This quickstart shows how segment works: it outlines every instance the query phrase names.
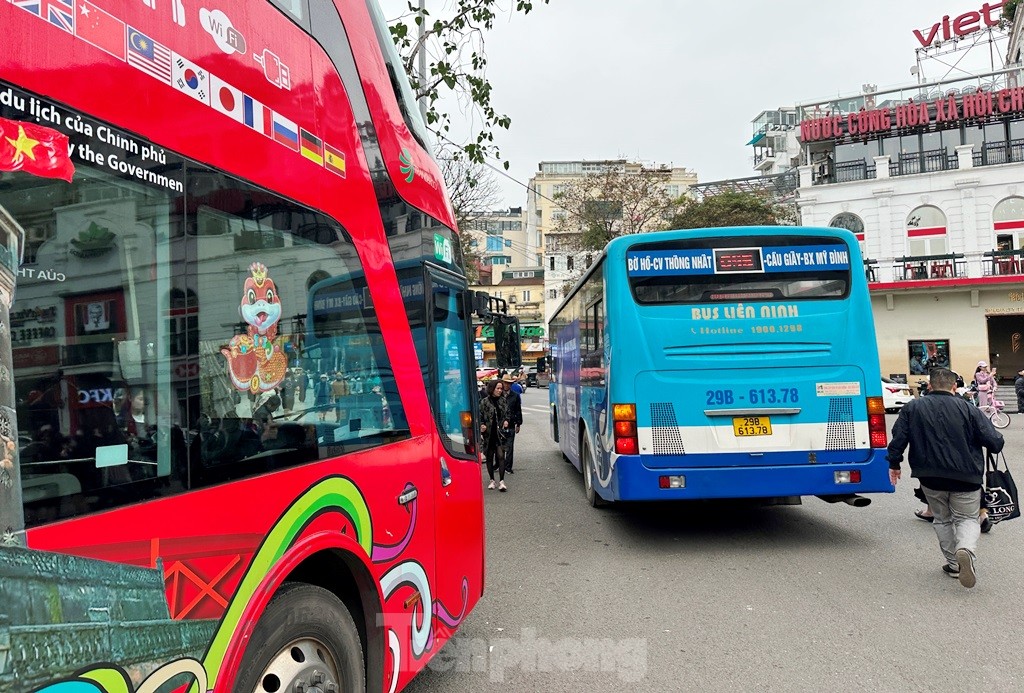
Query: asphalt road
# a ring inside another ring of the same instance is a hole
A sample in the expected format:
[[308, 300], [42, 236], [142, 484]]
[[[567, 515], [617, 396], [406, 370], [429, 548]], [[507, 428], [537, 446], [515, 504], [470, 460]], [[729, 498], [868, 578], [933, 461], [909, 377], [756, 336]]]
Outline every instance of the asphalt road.
[[[861, 509], [809, 499], [793, 507], [738, 507], [729, 503], [665, 504], [592, 509], [585, 502], [580, 474], [562, 459], [548, 432], [546, 390], [530, 389], [524, 398], [525, 428], [517, 438], [516, 469], [508, 493], [486, 492], [488, 578], [484, 598], [464, 623], [459, 633], [406, 691], [432, 691], [883, 691], [1024, 690], [1022, 559], [1024, 555], [1024, 519], [996, 526], [979, 544], [978, 585], [970, 591], [941, 573], [942, 559], [932, 527], [911, 514], [921, 506], [912, 495], [915, 483], [905, 478], [895, 494], [874, 496], [872, 505]], [[1024, 487], [1024, 416], [1016, 416], [1005, 433], [1009, 463]]]

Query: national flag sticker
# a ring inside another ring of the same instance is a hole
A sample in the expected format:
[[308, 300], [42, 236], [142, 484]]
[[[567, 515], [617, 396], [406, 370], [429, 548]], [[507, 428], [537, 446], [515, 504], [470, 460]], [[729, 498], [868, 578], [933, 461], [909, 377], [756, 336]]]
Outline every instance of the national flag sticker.
[[272, 112], [272, 136], [275, 141], [297, 152], [300, 150], [299, 141], [298, 126], [293, 122], [278, 113]]
[[172, 86], [182, 92], [203, 103], [210, 105], [209, 73], [204, 70], [186, 58], [172, 51]]
[[322, 141], [318, 138], [304, 129], [300, 129], [301, 154], [319, 165], [323, 165], [324, 161]]
[[236, 88], [211, 74], [210, 78], [211, 106], [216, 110], [239, 122], [243, 122], [244, 108], [243, 93]]
[[242, 121], [246, 126], [263, 134], [269, 138], [273, 136], [273, 129], [272, 112], [268, 107], [246, 94], [242, 94], [242, 106], [243, 116]]
[[326, 169], [342, 177], [346, 177], [346, 163], [344, 153], [326, 143], [324, 143], [324, 165]]
[[169, 49], [133, 27], [128, 26], [128, 37], [127, 63], [165, 84], [171, 84], [171, 53]]
[[87, 0], [79, 0], [75, 32], [77, 37], [119, 59], [125, 60], [125, 38], [126, 26], [124, 22], [101, 9]]

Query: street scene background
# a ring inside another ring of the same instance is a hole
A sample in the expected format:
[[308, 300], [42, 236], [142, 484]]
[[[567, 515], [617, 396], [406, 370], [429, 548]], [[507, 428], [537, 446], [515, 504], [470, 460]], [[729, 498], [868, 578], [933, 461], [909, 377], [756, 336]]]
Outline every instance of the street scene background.
[[[515, 474], [507, 478], [509, 493], [486, 491], [487, 575], [485, 595], [452, 641], [406, 691], [473, 691], [873, 690], [878, 691], [1019, 690], [1024, 683], [1019, 635], [1024, 591], [1020, 578], [1024, 520], [997, 525], [979, 541], [978, 586], [970, 591], [941, 573], [942, 560], [933, 527], [912, 514], [923, 506], [912, 496], [916, 483], [906, 470], [895, 494], [873, 495], [870, 507], [860, 509], [807, 497], [801, 506], [755, 507], [732, 502], [647, 504], [595, 509], [586, 504], [581, 475], [563, 459], [548, 431], [547, 390], [530, 388], [523, 398], [525, 424], [516, 439]], [[1021, 470], [1024, 416], [1015, 415], [1004, 433], [1010, 469]], [[889, 431], [897, 417], [888, 415]]]

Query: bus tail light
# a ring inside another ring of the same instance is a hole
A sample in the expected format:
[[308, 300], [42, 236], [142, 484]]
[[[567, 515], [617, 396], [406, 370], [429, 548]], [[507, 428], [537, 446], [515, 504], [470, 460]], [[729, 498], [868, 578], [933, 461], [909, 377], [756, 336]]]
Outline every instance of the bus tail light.
[[462, 411], [460, 414], [460, 422], [465, 442], [465, 449], [467, 453], [476, 455], [475, 431], [474, 430], [472, 413], [469, 411]]
[[664, 489], [686, 488], [685, 476], [681, 475], [672, 475], [670, 476], [659, 476], [659, 488]]
[[861, 470], [848, 470], [846, 471], [836, 471], [834, 474], [834, 480], [836, 484], [856, 484], [861, 482]]
[[870, 444], [871, 448], [883, 448], [887, 447], [887, 439], [884, 404], [882, 397], [868, 397], [867, 404]]
[[613, 404], [613, 428], [616, 454], [633, 455], [639, 454], [639, 449], [636, 422], [636, 408], [634, 404]]

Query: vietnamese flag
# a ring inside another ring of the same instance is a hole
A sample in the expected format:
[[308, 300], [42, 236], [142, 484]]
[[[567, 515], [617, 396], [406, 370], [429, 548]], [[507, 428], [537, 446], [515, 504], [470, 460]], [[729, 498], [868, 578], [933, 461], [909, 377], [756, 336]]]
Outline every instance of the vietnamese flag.
[[75, 168], [70, 158], [68, 137], [54, 129], [34, 124], [0, 118], [0, 171], [22, 171], [37, 176], [63, 179], [71, 183]]

